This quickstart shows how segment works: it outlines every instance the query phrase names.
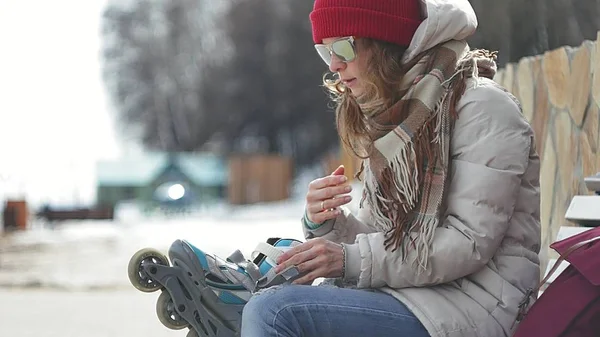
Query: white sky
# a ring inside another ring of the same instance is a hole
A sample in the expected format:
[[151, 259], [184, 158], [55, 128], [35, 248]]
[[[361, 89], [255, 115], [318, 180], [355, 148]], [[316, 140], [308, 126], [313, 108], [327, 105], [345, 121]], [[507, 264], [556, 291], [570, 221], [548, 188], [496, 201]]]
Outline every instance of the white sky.
[[106, 0], [0, 0], [0, 99], [0, 200], [22, 196], [34, 203], [47, 201], [54, 204], [87, 203], [93, 201], [95, 184], [94, 177], [94, 166], [97, 159], [117, 157], [120, 147], [116, 139], [105, 91], [101, 78], [100, 49], [100, 18]]

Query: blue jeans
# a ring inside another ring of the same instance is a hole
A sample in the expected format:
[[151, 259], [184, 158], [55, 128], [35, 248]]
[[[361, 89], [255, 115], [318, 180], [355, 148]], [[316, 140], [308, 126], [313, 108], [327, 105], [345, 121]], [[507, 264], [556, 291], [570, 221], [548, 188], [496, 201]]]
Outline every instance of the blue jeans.
[[269, 289], [252, 297], [243, 310], [241, 337], [325, 337], [362, 337], [367, 336], [388, 337], [431, 337], [416, 317], [399, 301], [390, 295], [378, 291], [337, 288], [330, 286], [312, 286], [290, 285], [279, 288]]

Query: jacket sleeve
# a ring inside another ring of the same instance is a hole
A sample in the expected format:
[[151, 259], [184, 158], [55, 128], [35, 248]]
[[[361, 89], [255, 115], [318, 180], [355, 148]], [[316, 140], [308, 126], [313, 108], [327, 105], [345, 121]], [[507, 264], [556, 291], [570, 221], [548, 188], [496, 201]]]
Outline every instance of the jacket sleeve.
[[309, 229], [304, 222], [304, 220], [302, 225], [304, 233], [306, 239], [310, 239], [320, 237], [338, 243], [351, 243], [355, 242], [357, 235], [361, 233], [372, 233], [374, 230], [361, 221], [358, 217], [351, 213], [347, 207], [342, 206], [341, 208], [342, 213], [334, 219], [328, 220], [315, 229]]
[[449, 282], [473, 273], [480, 269], [494, 256], [504, 237], [514, 210], [521, 183], [521, 178], [527, 168], [533, 139], [533, 131], [521, 114], [518, 106], [511, 96], [491, 84], [483, 84], [478, 87], [467, 91], [459, 103], [459, 118], [456, 123], [452, 139], [452, 159], [447, 198], [446, 216], [441, 225], [436, 229], [426, 268], [417, 267], [412, 262], [415, 257], [411, 250], [404, 262], [398, 252], [384, 250], [384, 233], [359, 234], [354, 244], [346, 245], [346, 278], [357, 282], [359, 288], [375, 288], [385, 286], [396, 288], [425, 286]]

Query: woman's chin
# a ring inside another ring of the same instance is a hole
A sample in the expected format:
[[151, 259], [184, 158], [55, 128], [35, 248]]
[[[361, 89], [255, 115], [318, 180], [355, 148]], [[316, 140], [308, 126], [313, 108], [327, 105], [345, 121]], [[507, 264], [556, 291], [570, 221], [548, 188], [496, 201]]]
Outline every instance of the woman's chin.
[[348, 88], [349, 93], [353, 96], [357, 98], [361, 96], [362, 92], [363, 91], [356, 87], [354, 88]]

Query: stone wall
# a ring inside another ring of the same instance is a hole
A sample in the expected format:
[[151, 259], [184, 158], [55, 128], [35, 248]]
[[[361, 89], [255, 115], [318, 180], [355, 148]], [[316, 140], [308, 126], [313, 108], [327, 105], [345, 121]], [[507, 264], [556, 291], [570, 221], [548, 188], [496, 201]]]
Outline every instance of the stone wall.
[[[540, 180], [541, 190], [542, 247], [547, 247], [555, 238], [560, 226], [570, 224], [563, 218], [573, 195], [590, 194], [585, 187], [583, 178], [600, 171], [599, 107], [600, 103], [600, 38], [600, 31], [596, 42], [586, 41], [580, 46], [576, 48], [565, 47], [549, 51], [542, 55], [524, 58], [517, 63], [508, 64], [496, 74], [495, 80], [514, 94], [522, 103], [524, 116], [533, 124], [536, 135], [536, 144], [542, 163]], [[542, 251], [544, 259], [547, 251]]]

